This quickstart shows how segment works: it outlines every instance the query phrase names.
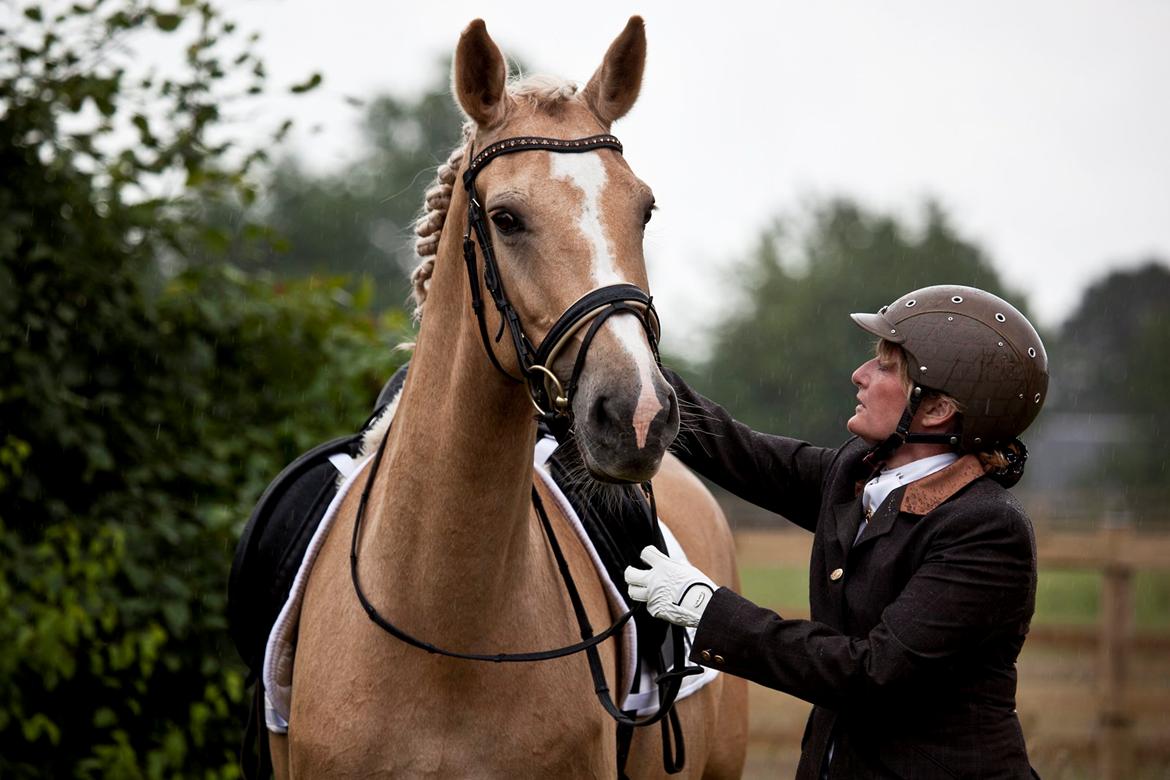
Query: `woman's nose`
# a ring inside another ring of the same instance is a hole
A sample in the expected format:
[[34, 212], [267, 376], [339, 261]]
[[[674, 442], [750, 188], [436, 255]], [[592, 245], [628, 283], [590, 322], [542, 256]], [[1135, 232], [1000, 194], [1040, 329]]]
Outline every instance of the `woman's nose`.
[[855, 369], [851, 376], [852, 383], [856, 386], [861, 387], [865, 370], [871, 361], [862, 364]]

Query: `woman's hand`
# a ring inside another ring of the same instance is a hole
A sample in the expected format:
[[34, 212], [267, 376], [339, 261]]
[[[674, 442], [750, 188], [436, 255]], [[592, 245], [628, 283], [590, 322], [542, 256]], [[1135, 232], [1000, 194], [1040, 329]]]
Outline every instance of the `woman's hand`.
[[648, 611], [651, 615], [678, 625], [689, 627], [696, 627], [716, 588], [715, 584], [698, 569], [687, 563], [673, 560], [651, 545], [643, 549], [640, 557], [643, 562], [649, 565], [650, 569], [625, 568], [624, 577], [629, 587], [630, 597], [637, 601], [646, 602]]

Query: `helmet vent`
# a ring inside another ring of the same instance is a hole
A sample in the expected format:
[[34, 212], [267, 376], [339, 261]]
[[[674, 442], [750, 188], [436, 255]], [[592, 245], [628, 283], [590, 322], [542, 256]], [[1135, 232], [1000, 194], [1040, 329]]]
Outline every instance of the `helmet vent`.
[[948, 316], [947, 319], [948, 323], [949, 322], [954, 320], [954, 317], [952, 316]]
[[1041, 399], [1041, 394], [1037, 393], [1034, 398], [1034, 402], [1036, 403], [1040, 403]]
[[951, 301], [956, 304], [961, 304], [963, 301], [963, 297], [958, 295], [952, 297]]
[[1029, 357], [1035, 358], [1037, 354], [1035, 348], [1031, 347], [1027, 349]]
[[1004, 342], [1002, 341], [998, 341], [997, 343], [999, 347], [1003, 347], [1004, 346]]
[[995, 313], [995, 318], [998, 322], [1002, 323], [1006, 322], [1006, 317], [1001, 313]]
[[916, 305], [916, 299], [910, 299], [904, 304], [906, 308], [910, 308]]
[[885, 314], [889, 307], [890, 306], [886, 305], [884, 306], [883, 306], [879, 309], [878, 314]]

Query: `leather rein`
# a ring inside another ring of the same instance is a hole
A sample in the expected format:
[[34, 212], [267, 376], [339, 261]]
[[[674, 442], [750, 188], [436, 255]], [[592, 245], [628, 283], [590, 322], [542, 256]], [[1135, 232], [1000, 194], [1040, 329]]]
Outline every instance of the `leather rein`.
[[[495, 368], [515, 382], [525, 382], [539, 420], [547, 425], [561, 444], [570, 436], [573, 419], [571, 402], [592, 340], [606, 319], [621, 312], [634, 313], [645, 331], [656, 360], [660, 362], [657, 344], [660, 326], [651, 296], [637, 286], [625, 283], [605, 286], [588, 292], [567, 308], [536, 349], [506, 294], [475, 183], [476, 176], [491, 160], [503, 155], [532, 150], [577, 153], [606, 148], [623, 152], [617, 137], [605, 134], [576, 139], [558, 139], [530, 136], [508, 138], [490, 144], [472, 158], [462, 178], [468, 194], [468, 225], [462, 242], [474, 312], [486, 353]], [[535, 486], [531, 498], [569, 596], [580, 631], [581, 641], [554, 649], [515, 653], [478, 653], [447, 650], [412, 636], [381, 615], [363, 592], [358, 573], [358, 547], [362, 520], [389, 435], [379, 445], [361, 496], [354, 524], [350, 558], [351, 576], [357, 597], [370, 620], [394, 637], [425, 652], [466, 660], [498, 663], [543, 661], [586, 652], [597, 695], [605, 711], [619, 723], [619, 729], [653, 725], [669, 715], [676, 749], [672, 752], [664, 725], [663, 737], [664, 757], [668, 772], [680, 771], [685, 760], [681, 729], [673, 705], [685, 676], [702, 673], [700, 667], [686, 667], [685, 629], [672, 625], [673, 670], [657, 675], [659, 706], [657, 713], [641, 719], [618, 708], [610, 694], [596, 646], [616, 634], [635, 614], [629, 609], [601, 633], [594, 635], [582, 601]], [[509, 332], [523, 377], [513, 376], [496, 357], [488, 331], [476, 257], [476, 241], [484, 257], [483, 283], [502, 318], [494, 342], [500, 342], [505, 326]], [[564, 386], [551, 369], [558, 355], [587, 324], [569, 380]], [[648, 499], [656, 544], [665, 552], [650, 482], [642, 484]]]

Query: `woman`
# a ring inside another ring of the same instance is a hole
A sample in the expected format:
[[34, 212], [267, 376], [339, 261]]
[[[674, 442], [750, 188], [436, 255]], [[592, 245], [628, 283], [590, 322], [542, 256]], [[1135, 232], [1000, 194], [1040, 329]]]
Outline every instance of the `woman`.
[[742, 497], [814, 532], [810, 574], [811, 620], [789, 620], [711, 582], [703, 573], [647, 547], [642, 557], [651, 569], [626, 569], [631, 596], [646, 603], [651, 614], [681, 625], [698, 626], [690, 660], [790, 693], [814, 704], [803, 739], [797, 778], [946, 777], [1029, 777], [1033, 775], [1015, 710], [1016, 662], [1033, 613], [1036, 579], [1035, 546], [1030, 519], [1007, 489], [1021, 476], [1027, 452], [1016, 437], [1034, 420], [1047, 390], [1047, 357], [1035, 329], [1014, 307], [994, 295], [970, 287], [936, 286], [910, 292], [875, 314], [852, 314], [857, 325], [879, 337], [877, 354], [852, 374], [859, 402], [847, 426], [853, 437], [836, 450], [750, 430], [668, 373], [684, 407], [697, 407], [679, 456], [695, 470]]

